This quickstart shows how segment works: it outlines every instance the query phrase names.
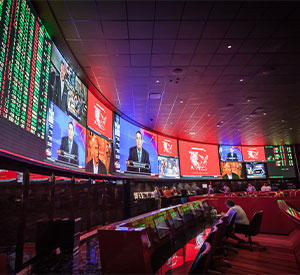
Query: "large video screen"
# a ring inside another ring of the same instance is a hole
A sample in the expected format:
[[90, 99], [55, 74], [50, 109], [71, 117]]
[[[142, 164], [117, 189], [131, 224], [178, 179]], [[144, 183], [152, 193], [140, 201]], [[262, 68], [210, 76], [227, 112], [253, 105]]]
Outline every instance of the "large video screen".
[[148, 131], [130, 123], [117, 115], [115, 115], [114, 120], [114, 129], [115, 161], [114, 166], [117, 172], [152, 174], [158, 175], [158, 164], [157, 141], [157, 135], [152, 132]]
[[63, 166], [67, 166], [73, 168], [85, 168], [86, 143], [86, 129], [76, 121], [70, 116], [65, 113], [53, 103], [49, 102], [47, 134], [46, 157], [47, 160]]
[[231, 180], [240, 179], [244, 178], [243, 171], [243, 166], [241, 162], [235, 162], [237, 161], [229, 162], [222, 162], [221, 160], [220, 165], [221, 169], [222, 179]]
[[52, 44], [51, 63], [49, 82], [49, 89], [48, 96], [49, 100], [53, 102], [57, 106], [64, 112], [71, 116], [82, 125], [86, 126], [87, 106], [87, 93], [88, 91], [86, 87], [80, 80], [76, 75], [74, 69], [70, 67], [63, 57], [54, 44]]
[[265, 155], [266, 157], [269, 176], [271, 178], [291, 178], [296, 177], [295, 170], [295, 165], [291, 146], [281, 145], [283, 146], [265, 146]]
[[158, 135], [158, 161], [159, 177], [166, 178], [179, 178], [180, 176], [179, 165], [178, 152], [177, 139], [175, 139], [167, 137], [160, 135]]
[[250, 162], [245, 164], [246, 166], [246, 174], [248, 179], [265, 179], [266, 177], [266, 172], [265, 165], [264, 163], [260, 163]]
[[205, 177], [210, 178], [214, 177], [220, 178], [220, 170], [218, 154], [218, 149], [217, 145], [211, 145], [189, 142], [179, 140], [180, 171], [183, 177]]
[[112, 139], [112, 125], [113, 113], [90, 92], [89, 91], [88, 98], [88, 110], [87, 123], [88, 127], [92, 129], [98, 133], [110, 139]]
[[254, 162], [261, 161], [265, 161], [265, 153], [264, 146], [242, 146], [242, 150], [243, 158], [244, 161]]
[[220, 145], [219, 148], [220, 161], [225, 161], [234, 162], [243, 161], [241, 146], [236, 146]]
[[87, 130], [87, 135], [86, 158], [86, 162], [85, 171], [97, 174], [112, 174], [112, 141], [104, 138], [96, 134], [89, 130]]

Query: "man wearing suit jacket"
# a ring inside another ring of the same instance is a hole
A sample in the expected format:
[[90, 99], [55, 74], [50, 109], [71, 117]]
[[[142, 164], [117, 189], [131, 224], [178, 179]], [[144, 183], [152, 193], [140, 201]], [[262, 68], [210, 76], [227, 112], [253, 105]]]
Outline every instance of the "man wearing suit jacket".
[[227, 156], [226, 160], [229, 161], [238, 161], [238, 158], [236, 153], [234, 153], [234, 150], [231, 146], [230, 151], [227, 155]]
[[224, 171], [227, 173], [221, 176], [223, 177], [221, 178], [226, 179], [239, 179], [239, 176], [236, 174], [232, 172], [232, 169], [230, 164], [229, 163], [225, 163], [224, 167]]
[[131, 171], [142, 172], [151, 173], [151, 170], [149, 158], [149, 154], [146, 150], [142, 148], [143, 141], [142, 136], [142, 134], [140, 130], [139, 129], [136, 133], [136, 146], [130, 148], [129, 153], [128, 161], [132, 161], [147, 164], [149, 164], [149, 168], [138, 168], [127, 166], [127, 171]]
[[99, 143], [97, 138], [96, 137], [94, 135], [90, 141], [90, 150], [92, 158], [86, 165], [86, 172], [91, 172], [97, 174], [107, 174], [107, 171], [105, 166], [99, 157]]
[[63, 137], [61, 141], [61, 145], [59, 150], [58, 151], [58, 159], [66, 162], [78, 165], [79, 164], [78, 157], [78, 145], [74, 139], [73, 140], [74, 134], [74, 126], [72, 122], [69, 122], [68, 125], [68, 136]]

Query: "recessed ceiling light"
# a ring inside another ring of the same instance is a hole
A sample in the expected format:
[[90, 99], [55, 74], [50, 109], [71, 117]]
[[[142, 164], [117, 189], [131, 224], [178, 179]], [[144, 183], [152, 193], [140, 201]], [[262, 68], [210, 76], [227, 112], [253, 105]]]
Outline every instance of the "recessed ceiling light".
[[156, 80], [156, 83], [159, 83], [159, 80]]
[[183, 100], [181, 100], [180, 103], [183, 104]]
[[246, 117], [246, 120], [249, 120], [249, 117]]
[[243, 82], [245, 80], [242, 78], [241, 77], [240, 82]]
[[251, 100], [249, 99], [247, 99], [247, 102], [251, 102]]
[[281, 122], [285, 122], [284, 118], [283, 120], [282, 118]]
[[263, 114], [264, 116], [268, 114], [266, 113], [265, 111]]
[[171, 126], [173, 123], [174, 122], [170, 122]]
[[209, 114], [206, 116], [210, 117], [212, 115]]
[[227, 48], [230, 49], [232, 48], [232, 45], [228, 45]]
[[292, 128], [289, 129], [292, 130]]
[[190, 135], [195, 135], [195, 132], [189, 132]]

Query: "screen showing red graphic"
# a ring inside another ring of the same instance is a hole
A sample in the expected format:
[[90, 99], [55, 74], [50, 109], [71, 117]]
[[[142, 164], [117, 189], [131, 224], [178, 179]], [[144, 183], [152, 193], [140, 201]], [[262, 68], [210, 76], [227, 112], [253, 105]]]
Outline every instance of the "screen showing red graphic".
[[100, 134], [111, 139], [112, 139], [112, 111], [110, 110], [102, 103], [89, 91], [88, 96], [88, 106], [87, 123], [88, 127], [89, 127]]
[[158, 154], [160, 155], [167, 156], [178, 157], [178, 153], [177, 140], [172, 138], [161, 136], [163, 135], [158, 135]]
[[193, 177], [220, 177], [220, 170], [218, 152], [218, 145], [212, 145], [182, 141], [179, 141], [180, 170], [182, 176]]
[[264, 146], [243, 146], [242, 148], [243, 160], [246, 161], [265, 161], [265, 153]]

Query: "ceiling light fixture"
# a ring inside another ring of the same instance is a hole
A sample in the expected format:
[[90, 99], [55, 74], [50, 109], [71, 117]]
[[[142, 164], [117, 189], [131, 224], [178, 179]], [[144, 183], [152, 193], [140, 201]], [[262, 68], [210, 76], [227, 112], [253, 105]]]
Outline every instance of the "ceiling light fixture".
[[232, 45], [228, 45], [227, 48], [230, 49], [232, 48]]
[[190, 135], [195, 135], [195, 132], [189, 132]]
[[264, 116], [268, 114], [266, 113], [265, 111], [263, 114]]
[[245, 80], [242, 78], [241, 77], [240, 82], [243, 82]]
[[180, 103], [183, 104], [183, 100], [181, 100]]
[[156, 79], [156, 83], [159, 83], [161, 81], [157, 80]]
[[246, 117], [246, 120], [249, 120], [249, 117]]

